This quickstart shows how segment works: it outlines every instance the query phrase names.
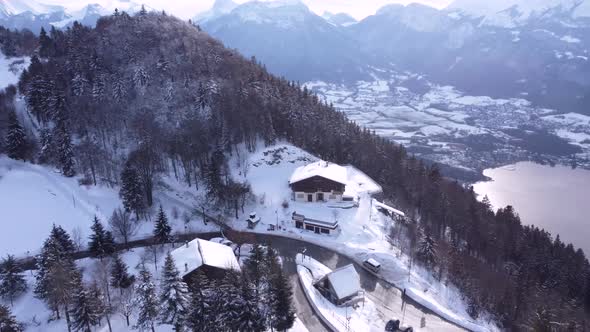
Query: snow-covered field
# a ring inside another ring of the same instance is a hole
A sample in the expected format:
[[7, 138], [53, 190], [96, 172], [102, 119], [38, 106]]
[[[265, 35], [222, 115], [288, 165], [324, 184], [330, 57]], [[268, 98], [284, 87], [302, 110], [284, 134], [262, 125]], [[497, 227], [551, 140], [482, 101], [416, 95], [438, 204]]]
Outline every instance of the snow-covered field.
[[8, 86], [17, 84], [21, 73], [24, 69], [29, 67], [30, 62], [30, 58], [26, 57], [18, 58], [20, 57], [12, 57], [8, 58], [0, 51], [0, 89], [3, 89]]
[[[36, 254], [54, 223], [61, 226], [71, 234], [79, 234], [85, 246], [93, 219], [96, 215], [106, 227], [114, 209], [122, 206], [117, 189], [103, 186], [79, 186], [77, 178], [65, 178], [53, 168], [13, 160], [0, 155], [0, 210], [3, 214], [2, 221], [6, 228], [0, 234], [0, 257], [10, 253], [20, 257]], [[155, 194], [155, 207], [162, 203], [175, 233], [185, 231], [182, 215], [186, 213], [190, 214], [200, 198], [193, 188], [189, 188], [169, 177], [163, 177]], [[192, 217], [187, 230], [193, 232], [218, 230], [211, 224], [205, 227], [200, 218]], [[147, 221], [142, 223], [135, 237], [141, 238], [151, 235], [154, 223]], [[174, 218], [173, 210], [178, 211], [179, 217]]]
[[[466, 312], [466, 305], [457, 289], [439, 282], [426, 270], [414, 266], [410, 271], [408, 267], [408, 257], [397, 248], [393, 247], [385, 236], [392, 222], [390, 218], [383, 215], [372, 204], [372, 200], [366, 192], [359, 192], [359, 207], [347, 209], [332, 208], [326, 203], [291, 202], [291, 193], [288, 183], [288, 179], [297, 167], [316, 161], [317, 158], [289, 144], [278, 144], [257, 151], [246, 160], [242, 160], [240, 166], [233, 159], [234, 176], [249, 182], [256, 197], [256, 204], [249, 207], [263, 219], [254, 231], [265, 233], [270, 225], [278, 225], [282, 229], [274, 234], [307, 241], [333, 250], [349, 257], [359, 264], [371, 257], [376, 258], [383, 265], [380, 277], [401, 289], [407, 289], [409, 296], [448, 320], [473, 331], [497, 331], [496, 327], [483, 316], [478, 321], [473, 321]], [[294, 211], [309, 217], [327, 221], [338, 220], [341, 231], [336, 235], [321, 235], [295, 228], [291, 216]], [[236, 228], [246, 229], [246, 220], [236, 220], [232, 225]]]

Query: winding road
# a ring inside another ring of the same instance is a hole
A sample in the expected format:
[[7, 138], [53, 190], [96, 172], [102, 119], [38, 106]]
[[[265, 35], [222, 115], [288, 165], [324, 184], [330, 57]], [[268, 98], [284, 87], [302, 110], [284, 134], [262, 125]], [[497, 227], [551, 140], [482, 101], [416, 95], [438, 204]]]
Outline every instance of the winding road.
[[[282, 259], [284, 269], [292, 285], [294, 293], [294, 299], [297, 315], [310, 332], [331, 332], [321, 321], [311, 307], [299, 284], [295, 261], [296, 254], [302, 252], [305, 248], [305, 254], [312, 257], [328, 267], [334, 269], [352, 263], [360, 276], [361, 286], [365, 290], [365, 295], [378, 305], [382, 320], [399, 319], [405, 325], [420, 328], [423, 317], [427, 325], [421, 330], [430, 331], [465, 331], [464, 329], [444, 320], [424, 307], [408, 298], [404, 298], [398, 289], [382, 281], [348, 258], [332, 250], [302, 241], [271, 234], [264, 234], [246, 233], [254, 237], [258, 243], [265, 243], [276, 249]], [[145, 247], [154, 243], [152, 238], [133, 240], [126, 244], [120, 244], [116, 246], [117, 251]], [[175, 242], [189, 241], [197, 237], [207, 239], [223, 235], [217, 232], [193, 233], [179, 235]], [[25, 270], [31, 270], [35, 268], [33, 256], [19, 260]], [[75, 259], [87, 258], [91, 255], [86, 250], [74, 254]]]
[[423, 317], [426, 326], [421, 330], [432, 331], [465, 331], [465, 330], [445, 320], [406, 297], [404, 298], [401, 291], [380, 280], [346, 257], [328, 249], [302, 241], [273, 235], [259, 234], [255, 236], [259, 242], [267, 243], [277, 250], [282, 258], [284, 269], [292, 283], [294, 291], [294, 299], [298, 316], [311, 332], [322, 331], [330, 331], [319, 319], [311, 308], [299, 284], [296, 270], [295, 255], [305, 250], [305, 254], [312, 257], [332, 269], [353, 263], [361, 279], [361, 287], [365, 290], [365, 295], [378, 305], [381, 317], [385, 321], [392, 319], [399, 319], [405, 325], [420, 328]]

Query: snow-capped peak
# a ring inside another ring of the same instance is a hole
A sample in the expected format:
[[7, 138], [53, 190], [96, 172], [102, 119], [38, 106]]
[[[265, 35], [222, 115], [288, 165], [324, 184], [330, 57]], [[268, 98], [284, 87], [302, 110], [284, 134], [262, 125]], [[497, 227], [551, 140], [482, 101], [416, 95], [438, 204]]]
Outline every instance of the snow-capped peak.
[[9, 17], [7, 16], [17, 15], [25, 12], [29, 12], [36, 15], [41, 14], [63, 11], [64, 9], [63, 7], [59, 6], [43, 4], [32, 0], [0, 0], [0, 16]]
[[216, 0], [213, 6], [210, 10], [201, 13], [194, 17], [194, 21], [197, 22], [203, 23], [207, 21], [212, 20], [229, 13], [239, 5], [231, 0]]
[[482, 24], [489, 25], [507, 27], [514, 27], [526, 23], [529, 19], [543, 17], [553, 14], [567, 13], [572, 15], [572, 18], [585, 17], [590, 17], [590, 0], [496, 0], [492, 1], [470, 0], [455, 0], [452, 4], [447, 7], [447, 11], [459, 12], [474, 17], [483, 17]]
[[322, 16], [325, 20], [332, 24], [336, 26], [349, 26], [353, 24], [357, 23], [357, 20], [353, 18], [353, 17], [346, 13], [338, 13], [334, 14], [330, 12], [326, 11]]
[[270, 2], [257, 1], [247, 2], [235, 8], [231, 13], [238, 16], [242, 22], [253, 22], [261, 24], [273, 24], [285, 28], [289, 28], [299, 23], [302, 23], [311, 13], [308, 7], [299, 0], [279, 0]]

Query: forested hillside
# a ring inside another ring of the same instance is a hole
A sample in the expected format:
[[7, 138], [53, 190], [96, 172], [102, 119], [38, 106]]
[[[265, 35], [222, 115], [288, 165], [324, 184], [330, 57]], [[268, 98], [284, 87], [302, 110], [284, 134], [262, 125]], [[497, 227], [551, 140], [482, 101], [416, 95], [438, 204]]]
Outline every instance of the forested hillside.
[[[142, 11], [134, 18], [122, 12], [100, 19], [93, 30], [75, 23], [68, 31], [41, 35], [37, 54], [19, 82], [19, 91], [25, 97], [27, 109], [39, 123], [39, 142], [15, 145], [30, 150], [20, 156], [60, 168], [65, 176], [84, 175], [86, 184], [123, 185], [125, 203], [139, 215], [152, 201], [153, 186], [159, 173], [172, 172], [192, 186], [204, 183], [212, 203], [230, 209], [246, 198], [248, 183], [235, 183], [228, 174], [227, 157], [238, 152], [237, 146], [244, 143], [250, 151], [261, 141], [267, 144], [280, 140], [286, 140], [324, 159], [343, 164], [353, 164], [383, 185], [385, 199], [402, 208], [417, 221], [408, 223], [405, 231], [415, 240], [421, 235], [437, 248], [435, 257], [415, 257], [445, 279], [456, 284], [466, 294], [473, 317], [485, 310], [493, 314], [499, 324], [515, 330], [531, 328], [548, 321], [559, 321], [573, 330], [587, 326], [590, 307], [590, 266], [582, 251], [565, 244], [539, 229], [522, 226], [516, 213], [510, 206], [495, 213], [486, 202], [478, 202], [472, 190], [442, 177], [436, 167], [427, 167], [419, 160], [408, 155], [402, 147], [383, 139], [347, 120], [344, 115], [296, 84], [271, 75], [259, 64], [225, 48], [197, 27], [169, 16]], [[14, 132], [9, 128], [0, 128], [9, 138]]]

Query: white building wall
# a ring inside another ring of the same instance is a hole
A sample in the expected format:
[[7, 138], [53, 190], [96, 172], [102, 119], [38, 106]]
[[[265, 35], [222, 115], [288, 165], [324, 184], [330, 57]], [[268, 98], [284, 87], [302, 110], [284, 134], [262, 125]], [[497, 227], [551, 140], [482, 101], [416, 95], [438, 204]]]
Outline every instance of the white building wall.
[[[293, 200], [299, 202], [308, 202], [308, 195], [312, 195], [312, 202], [317, 202], [318, 200], [318, 194], [322, 193], [322, 192], [309, 193], [301, 192], [294, 192], [293, 195]], [[334, 194], [330, 192], [323, 192], [324, 201], [329, 202], [338, 202], [342, 201], [342, 194]]]

